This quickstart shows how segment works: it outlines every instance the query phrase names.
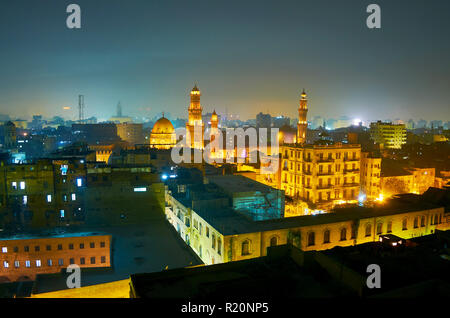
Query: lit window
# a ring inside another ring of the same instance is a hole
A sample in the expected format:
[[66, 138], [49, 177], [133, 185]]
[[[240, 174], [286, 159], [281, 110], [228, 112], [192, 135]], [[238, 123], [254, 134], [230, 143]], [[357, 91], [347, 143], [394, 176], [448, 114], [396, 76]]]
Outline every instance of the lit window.
[[15, 191], [17, 188], [17, 182], [12, 182], [12, 187]]
[[26, 205], [27, 203], [27, 196], [25, 196], [27, 195], [23, 196], [23, 204]]
[[19, 261], [15, 261], [14, 264], [15, 268], [19, 268], [20, 264], [20, 262]]
[[50, 259], [49, 258], [47, 262], [48, 266], [52, 266], [52, 260]]
[[8, 261], [4, 261], [3, 265], [5, 269], [6, 268], [9, 268], [9, 264]]
[[134, 192], [146, 192], [147, 190], [147, 188], [145, 187], [137, 187], [139, 188], [134, 188]]
[[25, 262], [26, 264], [25, 263], [26, 267], [30, 267], [31, 265], [29, 260], [28, 260]]
[[48, 195], [47, 196], [47, 202], [49, 202], [49, 204], [52, 200], [52, 196], [50, 194]]
[[74, 193], [72, 193], [71, 196], [72, 201], [75, 201], [76, 199], [76, 194]]
[[7, 247], [2, 247], [2, 251], [3, 253], [7, 253]]
[[36, 260], [36, 267], [41, 267], [41, 260]]
[[63, 175], [67, 175], [68, 167], [68, 165], [61, 165], [61, 169], [60, 167], [61, 173]]
[[81, 178], [77, 178], [76, 181], [77, 186], [80, 187], [82, 186], [82, 179]]
[[60, 210], [60, 217], [63, 218], [64, 218], [65, 211], [64, 210]]
[[23, 190], [25, 189], [25, 183], [26, 182], [22, 181], [20, 183], [20, 189]]

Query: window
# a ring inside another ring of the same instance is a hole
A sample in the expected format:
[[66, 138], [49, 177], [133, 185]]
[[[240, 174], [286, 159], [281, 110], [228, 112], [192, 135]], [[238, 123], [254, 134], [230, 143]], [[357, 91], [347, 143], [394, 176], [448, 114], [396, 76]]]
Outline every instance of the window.
[[47, 245], [46, 248], [47, 251], [51, 251], [51, 245]]
[[403, 219], [402, 226], [402, 230], [407, 230], [407, 219], [405, 219], [407, 218]]
[[63, 259], [59, 259], [58, 261], [58, 265], [61, 266], [65, 265], [64, 264], [64, 263]]
[[28, 260], [27, 261], [26, 259], [25, 264], [28, 269], [31, 265], [30, 261]]
[[82, 185], [82, 179], [81, 178], [77, 178], [76, 181], [76, 185], [79, 187], [83, 186]]
[[218, 238], [217, 243], [217, 251], [220, 256], [221, 254], [221, 240], [222, 239]]
[[70, 258], [69, 262], [70, 264], [74, 264], [74, 258]]
[[250, 244], [249, 240], [244, 240], [246, 241], [242, 242], [241, 250], [241, 254], [242, 256], [249, 255], [250, 253]]
[[382, 223], [378, 223], [377, 226], [377, 235], [381, 235], [382, 233]]
[[215, 234], [212, 234], [212, 248], [215, 249], [215, 242], [216, 244]]
[[69, 245], [69, 249], [74, 249], [74, 246], [71, 242]]
[[13, 188], [11, 189], [17, 190], [17, 182], [12, 182], [11, 187]]
[[418, 217], [417, 215], [414, 219], [414, 228], [418, 228], [419, 227], [418, 224]]
[[83, 265], [85, 264], [85, 259], [86, 258], [82, 257], [80, 259], [80, 264]]
[[5, 269], [6, 268], [9, 268], [9, 264], [8, 261], [4, 261], [3, 265]]
[[308, 235], [308, 246], [312, 246], [315, 245], [315, 234], [314, 232], [310, 232]]
[[14, 246], [14, 251], [15, 253], [19, 252], [19, 248], [16, 246], [15, 248]]
[[95, 257], [91, 257], [90, 260], [91, 264], [95, 264]]
[[23, 190], [25, 189], [25, 183], [26, 182], [22, 181], [20, 183], [20, 189]]
[[80, 249], [84, 249], [84, 243], [80, 243], [80, 246], [79, 244]]
[[40, 246], [35, 246], [35, 252], [39, 252], [40, 250]]
[[41, 267], [41, 260], [36, 260], [36, 267]]
[[100, 247], [103, 248], [105, 247], [105, 242], [100, 242]]
[[206, 227], [206, 237], [210, 238], [209, 237], [209, 227]]
[[101, 256], [101, 263], [106, 263], [106, 257], [105, 256]]
[[367, 224], [365, 230], [365, 235], [366, 237], [370, 237], [371, 235], [371, 224]]
[[52, 202], [52, 195], [48, 194], [50, 195], [47, 195], [47, 202], [50, 203]]
[[90, 248], [95, 248], [95, 243], [93, 242], [90, 243]]
[[62, 250], [62, 244], [58, 244], [58, 250]]
[[19, 261], [15, 261], [14, 264], [15, 268], [19, 268], [20, 266], [20, 262]]
[[271, 238], [270, 240], [270, 244], [271, 248], [273, 246], [277, 246], [278, 242], [278, 240], [276, 236], [275, 236]]
[[26, 195], [24, 195], [23, 198], [23, 205], [27, 205], [28, 200]]
[[29, 246], [24, 246], [24, 252], [29, 252]]
[[71, 195], [71, 200], [74, 201], [76, 200], [76, 195], [77, 194], [73, 193]]
[[340, 234], [340, 239], [341, 241], [345, 241], [346, 239], [346, 228], [342, 228]]
[[7, 247], [2, 247], [2, 253], [7, 253], [7, 249], [8, 251]]
[[392, 221], [389, 221], [387, 227], [387, 233], [392, 233]]
[[60, 210], [60, 218], [64, 218], [65, 216], [65, 211], [64, 210]]
[[425, 217], [426, 216], [422, 216], [421, 219], [421, 227], [424, 227], [426, 222]]
[[47, 264], [50, 268], [52, 265], [52, 260], [50, 259], [47, 260]]
[[330, 243], [330, 232], [329, 230], [325, 230], [324, 233], [324, 242], [322, 243]]

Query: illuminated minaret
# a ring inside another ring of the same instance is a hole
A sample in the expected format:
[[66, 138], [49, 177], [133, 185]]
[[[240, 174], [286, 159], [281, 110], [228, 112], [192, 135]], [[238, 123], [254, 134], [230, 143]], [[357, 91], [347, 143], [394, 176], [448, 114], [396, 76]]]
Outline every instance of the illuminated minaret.
[[297, 126], [297, 143], [300, 144], [304, 144], [306, 140], [307, 122], [307, 101], [306, 96], [307, 96], [304, 90], [302, 91], [299, 107], [298, 110], [299, 114], [299, 118]]
[[[214, 141], [218, 132], [218, 117], [215, 111], [216, 110], [214, 110], [211, 117], [211, 122], [210, 139], [211, 143]], [[211, 148], [211, 153], [213, 157], [217, 154], [216, 153], [217, 149], [214, 147]]]
[[[204, 145], [203, 141], [203, 137], [204, 125], [202, 121], [202, 108], [200, 102], [200, 98], [201, 94], [196, 84], [192, 90], [191, 89], [190, 96], [190, 104], [188, 110], [189, 115], [188, 116], [187, 131], [191, 137], [191, 148], [203, 149]], [[196, 129], [200, 134], [194, 136], [194, 132]]]

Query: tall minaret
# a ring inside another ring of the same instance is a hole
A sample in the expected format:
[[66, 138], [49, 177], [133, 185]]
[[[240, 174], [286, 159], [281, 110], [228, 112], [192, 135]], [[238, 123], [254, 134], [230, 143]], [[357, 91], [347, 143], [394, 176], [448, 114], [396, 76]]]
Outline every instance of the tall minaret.
[[298, 110], [299, 114], [299, 118], [297, 126], [297, 143], [300, 144], [304, 144], [306, 140], [307, 124], [307, 102], [305, 90], [303, 89]]
[[[211, 117], [211, 121], [210, 138], [211, 143], [214, 141], [218, 132], [218, 116], [214, 110]], [[213, 146], [210, 150], [213, 157], [215, 156], [217, 151], [219, 150], [214, 147]]]
[[[191, 147], [194, 148], [203, 149], [203, 135], [204, 125], [202, 121], [202, 108], [200, 102], [200, 98], [201, 94], [196, 84], [192, 90], [191, 89], [190, 96], [190, 104], [188, 110], [189, 115], [188, 116], [188, 122], [186, 125], [187, 131], [191, 137]], [[197, 131], [201, 131], [201, 136], [194, 136], [194, 127], [197, 127]]]

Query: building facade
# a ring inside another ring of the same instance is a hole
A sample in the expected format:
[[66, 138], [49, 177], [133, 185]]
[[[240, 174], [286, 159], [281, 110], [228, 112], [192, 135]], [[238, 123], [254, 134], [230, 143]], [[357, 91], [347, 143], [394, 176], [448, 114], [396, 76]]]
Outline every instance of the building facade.
[[377, 143], [381, 145], [385, 148], [392, 149], [401, 149], [402, 145], [406, 143], [406, 128], [404, 124], [395, 124], [388, 122], [384, 122], [378, 121], [370, 124], [370, 132], [372, 140]]

